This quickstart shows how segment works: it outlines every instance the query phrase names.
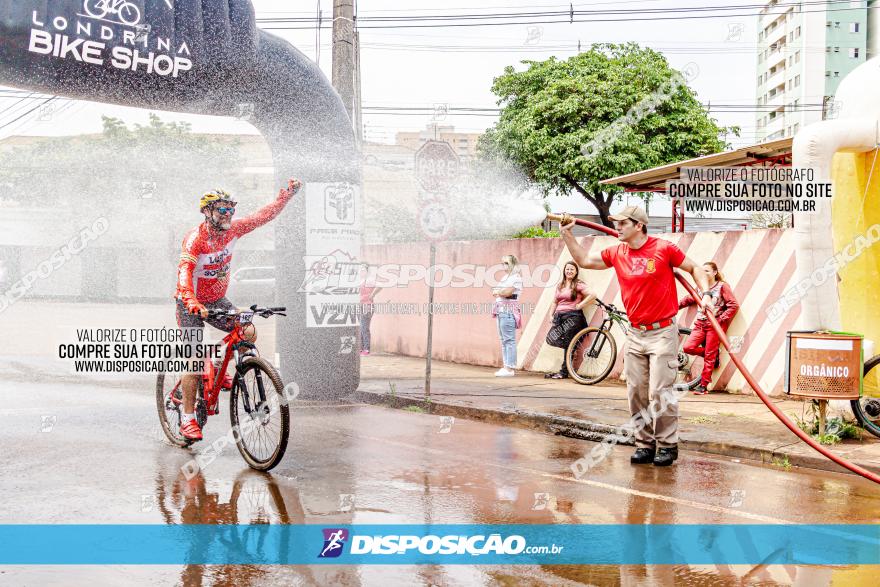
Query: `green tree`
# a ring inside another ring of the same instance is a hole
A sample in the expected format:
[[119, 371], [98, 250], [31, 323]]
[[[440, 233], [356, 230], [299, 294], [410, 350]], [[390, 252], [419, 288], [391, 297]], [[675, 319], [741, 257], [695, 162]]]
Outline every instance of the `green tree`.
[[150, 113], [148, 125], [135, 124], [131, 129], [122, 120], [104, 116], [101, 134], [64, 137], [35, 138], [15, 147], [3, 149], [0, 142], [0, 185], [4, 186], [3, 196], [21, 205], [73, 209], [77, 215], [89, 216], [96, 212], [128, 214], [143, 201], [159, 207], [172, 218], [180, 210], [192, 210], [199, 194], [216, 186], [232, 191], [239, 188], [241, 165], [238, 140], [206, 140], [205, 136], [193, 134], [188, 123], [162, 121], [157, 114]]
[[503, 159], [520, 167], [544, 193], [568, 194], [573, 189], [594, 205], [604, 225], [611, 226], [610, 207], [621, 188], [599, 185], [601, 180], [680, 160], [721, 151], [727, 146], [721, 137], [728, 133], [739, 134], [736, 127], [720, 127], [707, 113], [681, 75], [670, 66], [662, 54], [634, 43], [622, 44], [596, 44], [589, 50], [561, 62], [553, 57], [545, 61], [522, 61], [528, 68], [518, 72], [510, 65], [494, 81], [492, 88], [502, 109], [498, 123], [481, 137], [480, 152], [488, 159]]

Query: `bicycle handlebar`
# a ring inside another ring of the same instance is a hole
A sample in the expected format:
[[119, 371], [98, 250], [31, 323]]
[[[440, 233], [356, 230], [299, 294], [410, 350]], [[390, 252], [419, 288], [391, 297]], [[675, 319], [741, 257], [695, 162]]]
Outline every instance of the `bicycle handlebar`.
[[601, 301], [600, 299], [596, 298], [596, 303], [601, 307], [607, 312], [616, 314], [626, 316], [626, 312], [622, 310], [618, 309], [612, 304], [607, 304]]
[[264, 318], [267, 318], [273, 315], [286, 316], [286, 307], [275, 307], [261, 308], [256, 305], [253, 305], [246, 310], [231, 310], [209, 309], [208, 314], [209, 317], [232, 317], [237, 316], [245, 312], [251, 312]]

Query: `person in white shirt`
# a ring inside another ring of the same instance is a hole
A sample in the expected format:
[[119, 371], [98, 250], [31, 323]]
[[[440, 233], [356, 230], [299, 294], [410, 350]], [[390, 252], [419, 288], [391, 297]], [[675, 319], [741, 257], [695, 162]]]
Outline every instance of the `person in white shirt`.
[[505, 255], [502, 260], [508, 270], [505, 276], [500, 282], [498, 286], [492, 289], [492, 294], [496, 297], [493, 309], [493, 315], [497, 321], [503, 361], [503, 367], [494, 374], [498, 377], [505, 377], [514, 376], [517, 362], [516, 349], [516, 331], [521, 325], [521, 308], [518, 300], [523, 288], [523, 281], [518, 269], [518, 261], [514, 255]]

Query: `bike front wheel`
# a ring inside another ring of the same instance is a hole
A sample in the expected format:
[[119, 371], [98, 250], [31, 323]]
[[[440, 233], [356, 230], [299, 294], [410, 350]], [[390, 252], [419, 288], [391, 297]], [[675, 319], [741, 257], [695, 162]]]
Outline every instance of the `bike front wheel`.
[[609, 331], [595, 327], [588, 327], [577, 333], [568, 346], [565, 359], [567, 368], [572, 379], [581, 384], [590, 385], [600, 382], [609, 375], [615, 363], [617, 356], [617, 349], [615, 340]]
[[875, 369], [880, 362], [880, 355], [869, 358], [865, 363], [863, 370], [863, 396], [856, 400], [851, 400], [851, 407], [859, 424], [873, 435], [880, 437], [880, 369]]
[[259, 357], [245, 357], [234, 376], [230, 402], [230, 416], [239, 452], [251, 468], [262, 471], [267, 471], [275, 467], [283, 457], [288, 443], [289, 431], [289, 407], [280, 376], [271, 364]]
[[120, 21], [125, 24], [132, 26], [138, 24], [141, 18], [141, 14], [139, 9], [134, 3], [128, 2], [120, 7], [119, 12]]

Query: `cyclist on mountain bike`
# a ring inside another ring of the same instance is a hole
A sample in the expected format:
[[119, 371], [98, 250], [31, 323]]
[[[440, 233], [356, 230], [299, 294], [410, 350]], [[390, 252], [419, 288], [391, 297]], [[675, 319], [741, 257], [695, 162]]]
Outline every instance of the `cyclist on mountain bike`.
[[[175, 294], [177, 323], [180, 328], [203, 328], [205, 321], [222, 331], [229, 332], [234, 328], [231, 320], [208, 318], [208, 309], [234, 310], [235, 306], [225, 299], [233, 250], [238, 238], [271, 221], [279, 215], [293, 195], [298, 192], [302, 185], [298, 179], [289, 179], [288, 188], [280, 191], [276, 200], [248, 217], [232, 221], [237, 202], [225, 191], [217, 190], [204, 194], [200, 200], [200, 210], [206, 219], [203, 223], [189, 231], [184, 239], [178, 269], [177, 289]], [[195, 418], [195, 404], [199, 374], [186, 374], [181, 378], [183, 407], [180, 432], [183, 437], [193, 440], [202, 440], [202, 432]], [[222, 388], [231, 388], [231, 379], [227, 375], [223, 382]], [[251, 338], [251, 343], [256, 337], [255, 332]]]

